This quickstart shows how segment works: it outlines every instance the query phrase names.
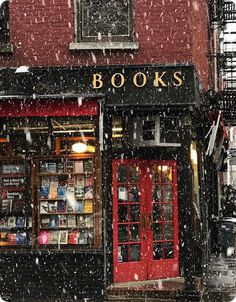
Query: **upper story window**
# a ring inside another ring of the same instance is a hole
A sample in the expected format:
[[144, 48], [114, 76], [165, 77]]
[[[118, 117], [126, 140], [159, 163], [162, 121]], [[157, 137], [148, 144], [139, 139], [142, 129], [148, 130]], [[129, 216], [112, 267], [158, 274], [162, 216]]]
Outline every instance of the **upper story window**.
[[0, 52], [11, 52], [12, 50], [12, 48], [10, 44], [9, 45], [10, 40], [9, 29], [9, 1], [7, 0], [3, 2], [0, 5]]
[[77, 18], [76, 28], [77, 34], [77, 41], [70, 44], [70, 49], [97, 49], [104, 48], [137, 49], [139, 44], [134, 41], [133, 0], [114, 0], [110, 1], [106, 0], [77, 0], [76, 4]]

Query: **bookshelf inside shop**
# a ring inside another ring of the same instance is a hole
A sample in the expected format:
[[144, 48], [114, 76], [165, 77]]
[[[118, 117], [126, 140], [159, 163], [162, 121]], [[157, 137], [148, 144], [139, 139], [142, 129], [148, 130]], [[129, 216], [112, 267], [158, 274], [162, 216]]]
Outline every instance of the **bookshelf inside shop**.
[[39, 248], [75, 249], [79, 247], [88, 246], [92, 246], [94, 239], [94, 197], [95, 193], [94, 178], [94, 158], [91, 156], [90, 158], [60, 157], [38, 160], [37, 166], [38, 172], [38, 244]]
[[24, 248], [29, 247], [32, 243], [32, 213], [31, 184], [31, 179], [30, 162], [26, 160], [1, 160], [0, 163], [0, 249], [17, 248]]

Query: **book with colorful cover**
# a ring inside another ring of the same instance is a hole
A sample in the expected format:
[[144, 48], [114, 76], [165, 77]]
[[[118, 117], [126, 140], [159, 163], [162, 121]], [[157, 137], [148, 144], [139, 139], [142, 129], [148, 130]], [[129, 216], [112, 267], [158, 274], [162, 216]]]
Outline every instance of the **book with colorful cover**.
[[85, 216], [84, 216], [80, 215], [82, 216], [77, 216], [76, 220], [77, 228], [85, 228], [86, 227]]
[[74, 164], [74, 172], [77, 173], [83, 173], [84, 171], [83, 165], [83, 161], [75, 161]]
[[44, 245], [49, 244], [49, 233], [51, 232], [47, 231], [40, 231], [39, 236], [39, 243], [40, 245]]
[[84, 203], [84, 213], [88, 213], [89, 214], [93, 213], [93, 200], [85, 200]]
[[57, 172], [59, 173], [63, 173], [64, 171], [64, 163], [62, 162], [58, 162], [57, 165]]
[[10, 228], [14, 228], [16, 225], [16, 217], [14, 216], [9, 216], [8, 219], [8, 227]]
[[57, 173], [57, 166], [56, 162], [49, 162], [48, 165], [48, 172], [51, 173]]
[[59, 227], [67, 227], [67, 215], [59, 215]]
[[49, 186], [41, 186], [40, 189], [40, 198], [48, 198], [49, 194]]
[[57, 194], [59, 199], [64, 199], [66, 196], [66, 187], [64, 186], [60, 186], [59, 184], [58, 189], [58, 193]]
[[12, 199], [2, 199], [1, 203], [1, 207], [2, 213], [10, 213], [12, 210]]
[[40, 224], [41, 228], [47, 228], [51, 227], [51, 222], [50, 217], [46, 216], [48, 217], [41, 217], [41, 219]]
[[48, 204], [48, 212], [51, 213], [56, 213], [58, 208], [58, 202], [56, 201], [49, 201]]
[[52, 230], [54, 231], [50, 231], [49, 234], [49, 244], [50, 244], [54, 245], [59, 243], [58, 240], [58, 233], [60, 232], [56, 231]]
[[40, 201], [40, 214], [45, 214], [49, 213], [48, 205], [48, 201]]
[[68, 237], [68, 244], [70, 244], [74, 245], [78, 244], [78, 240], [79, 234], [78, 230], [71, 230], [73, 231], [69, 232]]
[[17, 216], [16, 219], [16, 225], [14, 226], [21, 228], [25, 227], [25, 221], [26, 223], [25, 218], [26, 217], [21, 216]]
[[92, 172], [93, 171], [93, 167], [92, 160], [85, 160], [84, 163], [84, 171], [87, 172]]
[[1, 218], [0, 219], [0, 228], [6, 228], [7, 226], [8, 218], [7, 217], [3, 217]]
[[21, 232], [23, 233], [17, 233], [16, 236], [16, 244], [19, 245], [26, 245], [27, 243], [27, 236], [25, 232]]
[[58, 244], [68, 244], [68, 230], [60, 230], [59, 233]]
[[56, 203], [58, 203], [57, 210], [59, 213], [65, 213], [66, 211], [66, 201], [63, 201], [61, 200]]
[[49, 195], [48, 195], [50, 199], [54, 199], [57, 198], [58, 190], [58, 181], [50, 181], [49, 190]]
[[68, 228], [75, 228], [76, 226], [76, 216], [74, 215], [68, 215], [67, 218], [67, 224]]
[[87, 199], [93, 199], [93, 187], [91, 186], [86, 186], [84, 189], [84, 198]]
[[50, 228], [57, 228], [58, 226], [58, 221], [59, 223], [58, 219], [58, 215], [50, 215]]
[[8, 239], [8, 245], [16, 245], [16, 233], [9, 233], [7, 237]]

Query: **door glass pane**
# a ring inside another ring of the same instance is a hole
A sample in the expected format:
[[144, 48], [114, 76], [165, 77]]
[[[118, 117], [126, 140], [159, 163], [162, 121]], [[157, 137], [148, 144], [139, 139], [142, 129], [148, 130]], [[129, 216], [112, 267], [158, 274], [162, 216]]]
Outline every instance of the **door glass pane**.
[[163, 257], [163, 250], [162, 245], [164, 244], [160, 243], [154, 243], [153, 246], [153, 259], [155, 260], [162, 259]]
[[164, 219], [167, 220], [173, 220], [173, 206], [169, 204], [165, 204], [163, 205], [164, 209]]
[[167, 185], [163, 186], [163, 201], [166, 202], [172, 202], [173, 198], [172, 187], [172, 185]]
[[154, 202], [161, 202], [162, 198], [162, 193], [161, 186], [157, 185], [156, 184], [153, 188], [153, 190], [152, 197]]
[[140, 259], [140, 245], [138, 244], [131, 244], [130, 247], [130, 260], [133, 261], [139, 261]]
[[118, 186], [118, 202], [123, 202], [128, 201], [128, 191], [127, 186]]
[[131, 186], [129, 190], [129, 201], [132, 202], [139, 202], [139, 195], [140, 195], [138, 186]]
[[158, 223], [154, 223], [153, 226], [153, 240], [161, 240], [162, 238], [162, 224]]
[[127, 242], [128, 240], [128, 226], [120, 225], [118, 227], [118, 242]]
[[162, 204], [153, 204], [153, 221], [157, 221], [162, 219]]
[[140, 220], [140, 212], [139, 205], [130, 205], [130, 221], [133, 222], [139, 222]]
[[118, 210], [118, 222], [128, 222], [128, 206], [126, 205], [119, 205]]
[[162, 166], [162, 182], [165, 183], [171, 183], [172, 181], [172, 167], [170, 166]]
[[138, 166], [134, 165], [130, 167], [130, 181], [133, 182], [137, 182], [139, 181], [140, 169]]
[[139, 226], [138, 224], [134, 224], [130, 225], [130, 241], [140, 241]]
[[173, 223], [165, 223], [164, 228], [164, 235], [166, 240], [174, 239], [173, 238], [174, 236]]
[[130, 246], [126, 245], [121, 245], [119, 246], [118, 247], [118, 262], [127, 262], [129, 261], [128, 256], [128, 247]]
[[119, 165], [118, 168], [118, 182], [126, 182], [127, 180], [128, 171], [127, 166], [123, 165]]
[[152, 174], [153, 182], [156, 183], [160, 183], [161, 181], [161, 166], [159, 166], [155, 165], [153, 168], [153, 176]]
[[168, 242], [164, 243], [164, 258], [169, 259], [175, 258], [174, 257], [174, 246], [173, 242]]

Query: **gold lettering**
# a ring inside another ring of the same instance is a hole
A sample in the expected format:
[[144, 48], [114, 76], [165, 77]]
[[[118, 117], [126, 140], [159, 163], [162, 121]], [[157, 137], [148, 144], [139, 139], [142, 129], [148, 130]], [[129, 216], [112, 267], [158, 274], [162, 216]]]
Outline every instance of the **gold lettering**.
[[[111, 83], [113, 87], [118, 88], [122, 87], [124, 85], [125, 79], [123, 74], [119, 73], [115, 73], [112, 77], [111, 79]], [[121, 77], [120, 78], [120, 83], [118, 86], [115, 81], [117, 76]]]
[[155, 87], [159, 87], [159, 83], [160, 83], [162, 87], [166, 87], [167, 86], [165, 82], [164, 82], [162, 78], [166, 73], [167, 72], [162, 72], [161, 76], [159, 76], [159, 72], [155, 72], [155, 76], [154, 85]]
[[176, 81], [177, 79], [177, 82], [174, 82], [174, 86], [181, 86], [183, 83], [182, 73], [180, 72], [174, 72], [174, 75], [173, 76]]
[[93, 77], [92, 84], [94, 89], [97, 89], [102, 88], [103, 84], [102, 77], [102, 75], [98, 73], [94, 74], [93, 73]]
[[[144, 73], [140, 72], [139, 72], [135, 74], [133, 78], [133, 82], [136, 87], [142, 87], [146, 85], [147, 79], [146, 75]], [[142, 77], [142, 83], [139, 84], [137, 80], [138, 77]]]

